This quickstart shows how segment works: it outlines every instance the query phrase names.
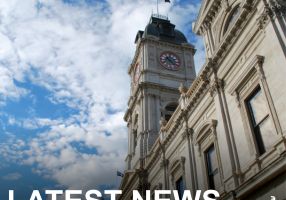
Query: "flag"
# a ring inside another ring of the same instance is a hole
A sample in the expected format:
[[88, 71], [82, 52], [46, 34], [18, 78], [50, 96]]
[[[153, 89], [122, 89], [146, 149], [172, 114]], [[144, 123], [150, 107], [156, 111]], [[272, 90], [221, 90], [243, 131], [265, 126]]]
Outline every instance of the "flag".
[[166, 0], [164, 1], [170, 3], [170, 0]]
[[123, 177], [125, 175], [119, 171], [117, 171], [117, 176]]

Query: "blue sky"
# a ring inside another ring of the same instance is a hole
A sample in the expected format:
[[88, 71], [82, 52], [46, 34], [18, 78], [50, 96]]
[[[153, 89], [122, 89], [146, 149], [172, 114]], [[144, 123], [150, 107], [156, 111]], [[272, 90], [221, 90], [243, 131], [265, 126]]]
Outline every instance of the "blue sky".
[[[116, 170], [124, 170], [124, 161], [127, 149], [127, 133], [123, 119], [129, 94], [130, 79], [127, 74], [127, 70], [135, 50], [134, 39], [137, 31], [144, 29], [153, 10], [156, 10], [156, 0], [117, 0], [108, 0], [104, 1], [96, 0], [5, 0], [0, 2], [0, 183], [0, 199], [7, 199], [8, 189], [15, 189], [16, 197], [22, 197], [29, 200], [29, 191], [33, 189], [58, 188], [88, 189], [95, 188], [116, 187], [121, 179], [116, 176]], [[185, 33], [189, 41], [195, 45], [198, 50], [196, 56], [196, 69], [200, 68], [204, 61], [204, 53], [202, 41], [191, 32], [191, 24], [197, 15], [200, 1], [176, 0], [170, 4], [161, 2], [159, 6], [161, 14], [168, 15], [172, 23], [176, 24], [177, 28]]]

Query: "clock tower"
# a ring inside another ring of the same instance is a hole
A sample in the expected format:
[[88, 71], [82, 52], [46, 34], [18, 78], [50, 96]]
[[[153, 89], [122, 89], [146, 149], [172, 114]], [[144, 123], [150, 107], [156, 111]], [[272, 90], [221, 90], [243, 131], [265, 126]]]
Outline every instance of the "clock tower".
[[160, 120], [168, 122], [177, 106], [180, 95], [178, 88], [182, 84], [187, 87], [191, 85], [196, 76], [194, 64], [194, 57], [195, 51], [194, 46], [189, 43], [183, 33], [176, 29], [174, 24], [169, 21], [167, 17], [157, 15], [153, 15], [151, 18], [144, 31], [138, 31], [135, 41], [136, 47], [135, 55], [128, 71], [131, 78], [131, 94], [128, 103], [128, 109], [124, 118], [127, 122], [128, 130], [128, 155], [126, 159], [127, 169], [135, 169], [142, 168], [144, 164], [144, 159], [148, 154], [159, 135], [160, 125]]

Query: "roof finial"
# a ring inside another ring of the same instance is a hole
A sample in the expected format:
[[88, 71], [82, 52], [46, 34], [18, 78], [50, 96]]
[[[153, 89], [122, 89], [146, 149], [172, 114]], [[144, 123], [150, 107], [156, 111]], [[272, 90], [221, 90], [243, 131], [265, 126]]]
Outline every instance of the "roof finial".
[[186, 93], [187, 93], [188, 89], [183, 83], [181, 83], [179, 89], [179, 90], [181, 94], [182, 95]]

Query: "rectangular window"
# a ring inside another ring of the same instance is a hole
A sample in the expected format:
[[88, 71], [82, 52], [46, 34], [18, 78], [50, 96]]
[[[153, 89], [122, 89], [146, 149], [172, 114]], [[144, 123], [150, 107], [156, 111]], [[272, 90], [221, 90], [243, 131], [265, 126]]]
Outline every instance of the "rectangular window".
[[136, 129], [133, 133], [133, 152], [135, 152], [137, 144], [137, 131]]
[[181, 176], [176, 182], [176, 189], [178, 192], [180, 200], [181, 199], [182, 199], [184, 192], [184, 186], [183, 179]]
[[260, 155], [266, 152], [268, 148], [270, 148], [272, 144], [273, 144], [276, 137], [275, 136], [275, 130], [270, 117], [267, 105], [267, 103], [264, 96], [259, 86], [246, 101], [246, 104], [248, 112], [250, 116], [251, 125], [253, 130], [258, 150], [260, 154]]
[[217, 189], [219, 185], [219, 176], [218, 165], [215, 148], [213, 144], [212, 146], [208, 148], [208, 149], [205, 153], [207, 167], [207, 171], [208, 179], [209, 189]]

